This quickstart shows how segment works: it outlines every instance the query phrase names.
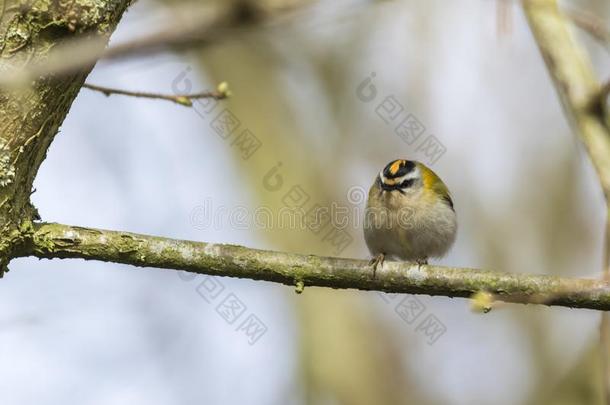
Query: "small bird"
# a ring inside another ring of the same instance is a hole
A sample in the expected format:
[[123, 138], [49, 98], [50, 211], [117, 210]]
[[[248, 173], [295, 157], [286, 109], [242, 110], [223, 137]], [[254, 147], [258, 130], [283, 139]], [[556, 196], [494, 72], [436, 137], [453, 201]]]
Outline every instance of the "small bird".
[[369, 250], [373, 257], [370, 263], [373, 267], [373, 277], [375, 277], [377, 267], [382, 264], [386, 257], [397, 260], [415, 262], [420, 265], [427, 264], [428, 257], [441, 257], [449, 250], [455, 239], [457, 228], [457, 221], [453, 203], [448, 189], [441, 179], [430, 169], [421, 162], [399, 159], [391, 162], [379, 173], [369, 191], [364, 222], [364, 237]]

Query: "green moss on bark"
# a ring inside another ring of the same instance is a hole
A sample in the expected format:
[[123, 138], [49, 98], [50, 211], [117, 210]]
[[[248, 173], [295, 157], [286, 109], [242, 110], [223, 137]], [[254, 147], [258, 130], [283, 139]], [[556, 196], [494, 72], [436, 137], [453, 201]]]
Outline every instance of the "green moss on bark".
[[[30, 200], [33, 181], [51, 143], [91, 68], [87, 68], [70, 75], [59, 77], [42, 77], [27, 86], [16, 89], [0, 89], [0, 275], [12, 256], [16, 255], [30, 236], [27, 224], [37, 217], [37, 213]], [[31, 2], [5, 1], [0, 16], [0, 72], [44, 62], [52, 50], [69, 39], [85, 35], [107, 38], [114, 28], [128, 5], [128, 0], [36, 0]]]
[[78, 258], [128, 264], [141, 267], [167, 268], [217, 276], [224, 276], [276, 282], [297, 287], [297, 292], [305, 286], [318, 286], [336, 288], [350, 288], [398, 293], [409, 293], [456, 297], [469, 297], [484, 290], [499, 300], [511, 302], [541, 304], [606, 310], [610, 310], [610, 287], [604, 281], [583, 279], [565, 279], [556, 277], [490, 272], [473, 269], [463, 269], [434, 266], [420, 266], [407, 263], [387, 262], [379, 269], [374, 280], [367, 261], [285, 253], [252, 249], [240, 246], [217, 244], [171, 239], [130, 233], [73, 227], [59, 224], [35, 224], [32, 243], [24, 253], [42, 258]]

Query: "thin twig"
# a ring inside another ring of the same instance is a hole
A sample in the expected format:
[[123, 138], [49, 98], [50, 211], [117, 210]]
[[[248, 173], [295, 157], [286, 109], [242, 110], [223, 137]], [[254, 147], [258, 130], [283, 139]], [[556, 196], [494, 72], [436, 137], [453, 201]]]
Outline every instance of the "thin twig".
[[297, 254], [251, 249], [241, 246], [205, 243], [123, 232], [70, 226], [61, 224], [43, 223], [34, 225], [34, 231], [29, 243], [20, 254], [26, 256], [32, 255], [41, 258], [77, 258], [127, 264], [137, 266], [183, 270], [195, 273], [269, 281], [297, 287], [296, 292], [303, 292], [303, 288], [314, 286], [347, 289], [354, 289], [453, 297], [469, 297], [481, 291], [493, 294], [493, 298], [504, 302], [537, 304], [601, 310], [610, 310], [610, 284], [601, 280], [564, 278], [549, 276], [503, 273], [463, 268], [456, 268], [387, 261], [378, 269], [374, 279], [368, 261]]
[[586, 32], [599, 42], [610, 52], [610, 30], [608, 30], [604, 21], [589, 13], [581, 11], [570, 10], [565, 12], [566, 14], [574, 24]]
[[498, 37], [503, 37], [511, 34], [513, 28], [512, 13], [512, 3], [508, 0], [498, 0], [496, 3], [496, 30]]
[[170, 101], [181, 105], [191, 107], [192, 105], [192, 100], [198, 99], [209, 98], [220, 100], [228, 97], [230, 93], [226, 82], [221, 82], [215, 91], [210, 91], [197, 93], [173, 95], [145, 92], [138, 92], [100, 86], [86, 83], [81, 87], [100, 92], [107, 96], [114, 94], [136, 97], [140, 98], [159, 99]]

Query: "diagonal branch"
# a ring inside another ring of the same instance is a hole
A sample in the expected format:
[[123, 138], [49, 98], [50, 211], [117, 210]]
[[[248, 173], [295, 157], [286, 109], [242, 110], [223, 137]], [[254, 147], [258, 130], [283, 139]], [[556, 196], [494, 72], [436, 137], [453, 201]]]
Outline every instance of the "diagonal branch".
[[195, 10], [188, 19], [170, 27], [106, 48], [104, 46], [106, 39], [97, 37], [85, 36], [65, 41], [55, 46], [52, 52], [48, 53], [46, 59], [38, 61], [22, 68], [4, 71], [0, 78], [0, 87], [12, 88], [11, 86], [22, 85], [38, 77], [55, 76], [63, 76], [71, 74], [85, 68], [91, 69], [99, 59], [112, 60], [138, 56], [170, 49], [183, 49], [196, 45], [205, 45], [220, 37], [227, 29], [239, 27], [230, 11], [207, 8]]
[[610, 50], [610, 32], [607, 28], [605, 22], [594, 15], [580, 11], [572, 10], [566, 12], [567, 16], [572, 20], [574, 24], [586, 32], [608, 50]]
[[596, 77], [590, 62], [584, 51], [575, 41], [569, 29], [569, 23], [566, 17], [560, 12], [555, 1], [549, 0], [525, 0], [524, 6], [532, 31], [544, 59], [562, 104], [564, 110], [575, 133], [582, 141], [587, 149], [599, 178], [604, 193], [607, 199], [610, 197], [610, 131], [606, 124], [602, 109], [594, 108], [601, 95], [602, 87]]
[[273, 22], [282, 22], [281, 17], [288, 17], [298, 6], [279, 6], [268, 12], [263, 11], [264, 7], [260, 7], [252, 2], [239, 1], [218, 6], [173, 6], [173, 12], [181, 18], [165, 27], [137, 38], [128, 40], [104, 49], [106, 39], [93, 36], [86, 36], [59, 44], [50, 52], [45, 59], [20, 68], [2, 72], [0, 76], [0, 88], [11, 88], [25, 84], [41, 76], [65, 76], [86, 68], [91, 69], [98, 60], [113, 61], [143, 56], [170, 50], [174, 51], [187, 50], [216, 43], [222, 39], [238, 33], [248, 33], [251, 28], [273, 27]]
[[401, 262], [387, 262], [379, 269], [374, 280], [367, 261], [306, 255], [251, 249], [240, 246], [187, 241], [123, 232], [86, 228], [50, 223], [35, 224], [30, 245], [22, 252], [22, 256], [35, 256], [41, 258], [77, 258], [127, 264], [142, 267], [167, 268], [217, 276], [225, 276], [275, 282], [299, 287], [312, 286], [383, 291], [393, 293], [427, 294], [435, 296], [468, 297], [477, 292], [486, 291], [494, 295], [496, 299], [508, 302], [527, 303], [602, 310], [610, 310], [610, 285], [604, 281], [588, 279], [574, 279], [545, 276], [491, 272], [471, 269], [436, 266], [422, 266]]
[[[556, 0], [524, 0], [523, 5], [531, 28], [562, 103], [563, 108], [576, 134], [584, 144], [599, 178], [602, 190], [606, 198], [607, 210], [603, 277], [605, 281], [610, 281], [610, 130], [605, 108], [607, 92], [607, 87], [601, 86], [594, 72], [590, 61], [583, 49], [579, 46], [570, 33], [568, 19], [559, 9]], [[610, 314], [604, 313], [600, 327], [600, 342], [602, 350], [602, 362], [604, 379], [605, 401], [610, 405]]]

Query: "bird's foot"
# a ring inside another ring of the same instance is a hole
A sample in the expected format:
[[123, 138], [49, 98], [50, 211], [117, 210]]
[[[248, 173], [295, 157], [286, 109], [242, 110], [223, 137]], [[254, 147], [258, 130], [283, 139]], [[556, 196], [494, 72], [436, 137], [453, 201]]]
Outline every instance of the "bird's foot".
[[419, 268], [420, 267], [423, 265], [428, 265], [428, 262], [427, 258], [425, 259], [418, 259], [415, 261]]
[[372, 266], [372, 278], [375, 279], [376, 277], [376, 271], [378, 266], [383, 265], [383, 263], [385, 259], [385, 255], [384, 253], [380, 253], [374, 257], [369, 261], [369, 265]]

